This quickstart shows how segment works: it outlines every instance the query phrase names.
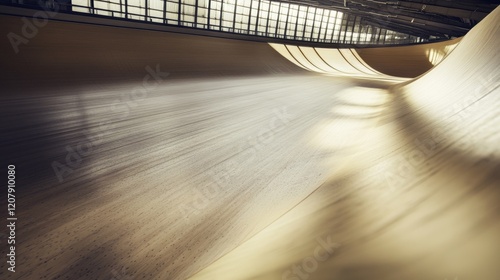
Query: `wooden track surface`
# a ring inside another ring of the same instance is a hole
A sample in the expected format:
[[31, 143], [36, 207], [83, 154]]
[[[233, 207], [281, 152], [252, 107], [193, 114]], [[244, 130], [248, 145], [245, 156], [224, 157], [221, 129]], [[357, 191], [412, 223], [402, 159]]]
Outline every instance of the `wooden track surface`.
[[352, 49], [319, 48], [276, 44], [271, 44], [272, 47], [294, 64], [306, 70], [331, 76], [366, 78], [371, 79], [381, 78], [396, 81], [405, 81], [401, 78], [414, 78], [425, 73], [444, 59], [456, 46], [460, 42], [460, 38], [452, 40], [434, 43], [409, 46], [378, 48]]
[[[33, 38], [26, 38], [26, 44], [19, 43], [17, 55], [6, 35], [0, 42], [0, 52], [2, 75], [0, 81], [4, 86], [11, 85], [16, 89], [22, 86], [40, 87], [47, 86], [85, 85], [91, 83], [119, 83], [123, 81], [139, 80], [143, 78], [146, 66], [160, 64], [163, 71], [170, 73], [170, 78], [214, 77], [287, 73], [305, 73], [280, 56], [266, 43], [261, 43], [170, 33], [56, 21], [49, 21], [51, 23], [36, 29]], [[3, 34], [13, 33], [23, 37], [24, 22], [20, 17], [0, 15], [0, 27]]]
[[[7, 272], [7, 262], [0, 264], [1, 279], [288, 279], [498, 279], [500, 250], [498, 215], [500, 176], [500, 111], [498, 37], [499, 9], [469, 33], [446, 59], [420, 79], [397, 85], [390, 81], [355, 80], [310, 74], [290, 63], [266, 44], [226, 40], [51, 21], [14, 56], [8, 40], [2, 39], [2, 84], [0, 100], [3, 166], [15, 163], [17, 175], [17, 268], [14, 274]], [[17, 17], [0, 16], [1, 33], [19, 32], [23, 22]], [[2, 192], [1, 209], [6, 209], [6, 192]], [[6, 245], [0, 253], [6, 256]]]
[[400, 77], [408, 77], [413, 78], [425, 73], [447, 56], [461, 40], [461, 38], [435, 43], [424, 44], [412, 46], [407, 46], [383, 48], [374, 48], [358, 49], [357, 52], [365, 62], [375, 69], [385, 74]]
[[[342, 280], [387, 279], [498, 279], [500, 275], [498, 265], [500, 242], [499, 206], [500, 188], [500, 76], [498, 47], [500, 43], [500, 8], [469, 33], [452, 53], [440, 64], [418, 80], [405, 85], [398, 85], [385, 92], [388, 97], [382, 114], [371, 118], [357, 120], [357, 127], [367, 127], [356, 138], [363, 138], [342, 165], [332, 166], [332, 177], [309, 197], [260, 233], [190, 279], [338, 279]], [[366, 87], [348, 92], [352, 96], [360, 92], [378, 94], [372, 89]], [[345, 136], [346, 132], [339, 129], [335, 137]]]

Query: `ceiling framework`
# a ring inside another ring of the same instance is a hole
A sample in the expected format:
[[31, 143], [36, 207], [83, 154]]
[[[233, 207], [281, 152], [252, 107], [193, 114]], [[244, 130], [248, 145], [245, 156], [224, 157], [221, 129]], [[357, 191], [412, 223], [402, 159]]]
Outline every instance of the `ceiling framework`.
[[0, 4], [33, 9], [54, 9], [61, 13], [68, 13], [98, 18], [107, 17], [121, 20], [145, 23], [158, 26], [181, 27], [183, 32], [187, 29], [196, 29], [206, 31], [208, 36], [224, 36], [229, 33], [246, 39], [302, 45], [306, 44], [310, 45], [343, 48], [414, 44], [445, 40], [463, 36], [482, 19], [497, 7], [499, 1], [490, 1], [412, 0], [405, 1], [355, 0], [124, 0], [0, 0]]
[[307, 5], [340, 11], [345, 14], [359, 16], [362, 18], [362, 24], [369, 26], [388, 29], [418, 37], [432, 39], [445, 39], [459, 37], [464, 35], [481, 20], [488, 14], [496, 8], [500, 1], [484, 0], [467, 0], [463, 1], [435, 0], [380, 1], [374, 0], [271, 0], [278, 2], [284, 2], [296, 4]]

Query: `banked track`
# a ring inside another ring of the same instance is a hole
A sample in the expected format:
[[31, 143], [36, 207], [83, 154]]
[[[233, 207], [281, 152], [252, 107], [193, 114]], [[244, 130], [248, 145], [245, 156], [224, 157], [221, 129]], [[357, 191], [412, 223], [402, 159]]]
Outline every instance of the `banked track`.
[[[404, 77], [415, 77], [423, 73], [444, 59], [454, 48], [459, 43], [460, 39], [453, 40], [430, 44], [402, 47], [363, 49], [362, 50], [350, 49], [320, 48], [288, 45], [276, 44], [271, 44], [272, 47], [294, 64], [306, 70], [327, 75], [377, 79], [386, 79], [396, 81], [405, 81]], [[375, 69], [368, 64], [363, 57], [369, 60], [374, 67], [382, 69], [383, 73]], [[391, 56], [391, 53], [395, 54], [402, 53], [404, 58], [399, 58], [395, 55]], [[405, 63], [411, 65], [411, 67], [404, 67]], [[400, 72], [392, 68], [402, 68]], [[377, 57], [383, 57], [383, 60], [377, 59]], [[362, 52], [362, 56], [357, 52]]]
[[[470, 33], [451, 55], [423, 78], [404, 87], [386, 88], [395, 84], [312, 75], [282, 58], [266, 44], [189, 36], [64, 22], [51, 21], [14, 56], [9, 41], [2, 40], [2, 146], [7, 164], [16, 164], [19, 179], [18, 272], [6, 276], [15, 279], [67, 278], [72, 279], [184, 279], [190, 276], [201, 279], [281, 279], [295, 263], [314, 253], [317, 235], [341, 244], [335, 254], [310, 274], [312, 279], [364, 279], [376, 273], [388, 279], [471, 275], [494, 280], [498, 229], [495, 208], [498, 203], [498, 147], [491, 143], [498, 143], [498, 90], [488, 91], [498, 80], [498, 38], [498, 9]], [[435, 133], [430, 123], [447, 132], [438, 121], [461, 114], [443, 109], [451, 104], [461, 112], [470, 107], [468, 118], [453, 117], [453, 135], [446, 135], [415, 169], [396, 171], [415, 148], [415, 140], [424, 143]], [[158, 65], [164, 75], [144, 93], [131, 92], [143, 86], [143, 78]], [[19, 17], [1, 16], [2, 31], [21, 33], [22, 23]], [[460, 151], [459, 135], [474, 135], [474, 142]], [[54, 173], [54, 161], [69, 168], [60, 181]], [[484, 85], [472, 99], [459, 99], [475, 88], [478, 82]], [[434, 87], [442, 92], [429, 90], [445, 80], [462, 82]], [[483, 262], [463, 261], [473, 252]], [[476, 144], [487, 149], [475, 151]], [[439, 268], [429, 265], [441, 261]], [[2, 263], [2, 276], [7, 264]]]
[[[348, 163], [335, 171], [330, 180], [293, 209], [248, 241], [196, 275], [192, 279], [442, 279], [497, 279], [500, 275], [497, 265], [500, 243], [499, 205], [500, 193], [500, 131], [500, 56], [497, 50], [500, 43], [500, 9], [497, 9], [466, 35], [450, 55], [434, 68], [417, 79], [390, 87], [386, 92], [391, 96], [384, 114], [373, 120], [365, 121], [366, 129], [353, 154], [345, 159]], [[378, 93], [372, 89], [362, 88], [366, 92]], [[343, 132], [338, 131], [337, 137], [343, 136]], [[360, 92], [350, 91], [353, 95]]]

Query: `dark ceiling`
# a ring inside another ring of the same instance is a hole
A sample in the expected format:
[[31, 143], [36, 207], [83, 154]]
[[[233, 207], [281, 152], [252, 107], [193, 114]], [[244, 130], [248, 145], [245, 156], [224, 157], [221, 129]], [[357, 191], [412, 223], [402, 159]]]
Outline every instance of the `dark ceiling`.
[[500, 4], [500, 0], [464, 0], [460, 1], [440, 0], [418, 0], [396, 1], [368, 0], [271, 0], [274, 1], [301, 4], [341, 11], [346, 14], [361, 16], [363, 24], [385, 28], [404, 33], [424, 38], [451, 38], [463, 36], [475, 25]]

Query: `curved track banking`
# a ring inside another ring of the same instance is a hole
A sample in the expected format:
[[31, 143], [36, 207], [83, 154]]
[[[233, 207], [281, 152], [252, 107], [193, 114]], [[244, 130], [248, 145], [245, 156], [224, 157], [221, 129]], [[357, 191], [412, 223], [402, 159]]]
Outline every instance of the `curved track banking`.
[[[305, 261], [309, 279], [442, 279], [447, 277], [496, 279], [500, 228], [496, 224], [498, 209], [499, 140], [498, 41], [498, 9], [469, 33], [446, 59], [420, 79], [397, 86], [393, 78], [359, 79], [326, 76], [304, 71], [281, 56], [266, 44], [73, 23], [50, 21], [13, 56], [10, 41], [3, 39], [0, 46], [2, 59], [1, 96], [2, 164], [16, 164], [18, 188], [17, 273], [8, 275], [13, 279], [290, 279], [302, 279], [291, 267], [314, 255], [320, 242], [333, 242], [324, 261]], [[319, 60], [322, 51], [298, 48], [291, 53], [302, 53], [319, 69], [341, 67], [331, 61]], [[1, 33], [22, 32], [23, 23], [19, 17], [0, 16]], [[344, 49], [341, 54], [357, 60], [363, 71], [381, 71], [358, 60], [364, 56]], [[1, 263], [2, 276], [6, 270], [6, 262]]]
[[[500, 275], [498, 267], [500, 226], [498, 222], [500, 174], [500, 90], [500, 57], [497, 50], [499, 44], [500, 8], [496, 10], [471, 31], [445, 60], [417, 80], [394, 86], [384, 93], [390, 96], [385, 104], [384, 113], [373, 119], [358, 120], [353, 126], [368, 128], [354, 138], [342, 128], [334, 137], [346, 136], [353, 140], [362, 136], [352, 154], [345, 158], [341, 167], [332, 167], [332, 177], [305, 200], [264, 230], [190, 279], [449, 279], [497, 279]], [[385, 94], [371, 88], [351, 89], [344, 93], [353, 100], [360, 100], [353, 96], [360, 93]], [[333, 147], [329, 140], [324, 146], [327, 151]], [[331, 121], [333, 127], [337, 125], [336, 119]]]
[[456, 46], [460, 41], [461, 38], [442, 42], [410, 46], [384, 48], [350, 49], [321, 48], [276, 44], [274, 43], [270, 44], [273, 48], [290, 61], [296, 65], [308, 71], [334, 76], [390, 80], [396, 82], [402, 82], [408, 79], [403, 78], [413, 78], [423, 74], [444, 59]]

